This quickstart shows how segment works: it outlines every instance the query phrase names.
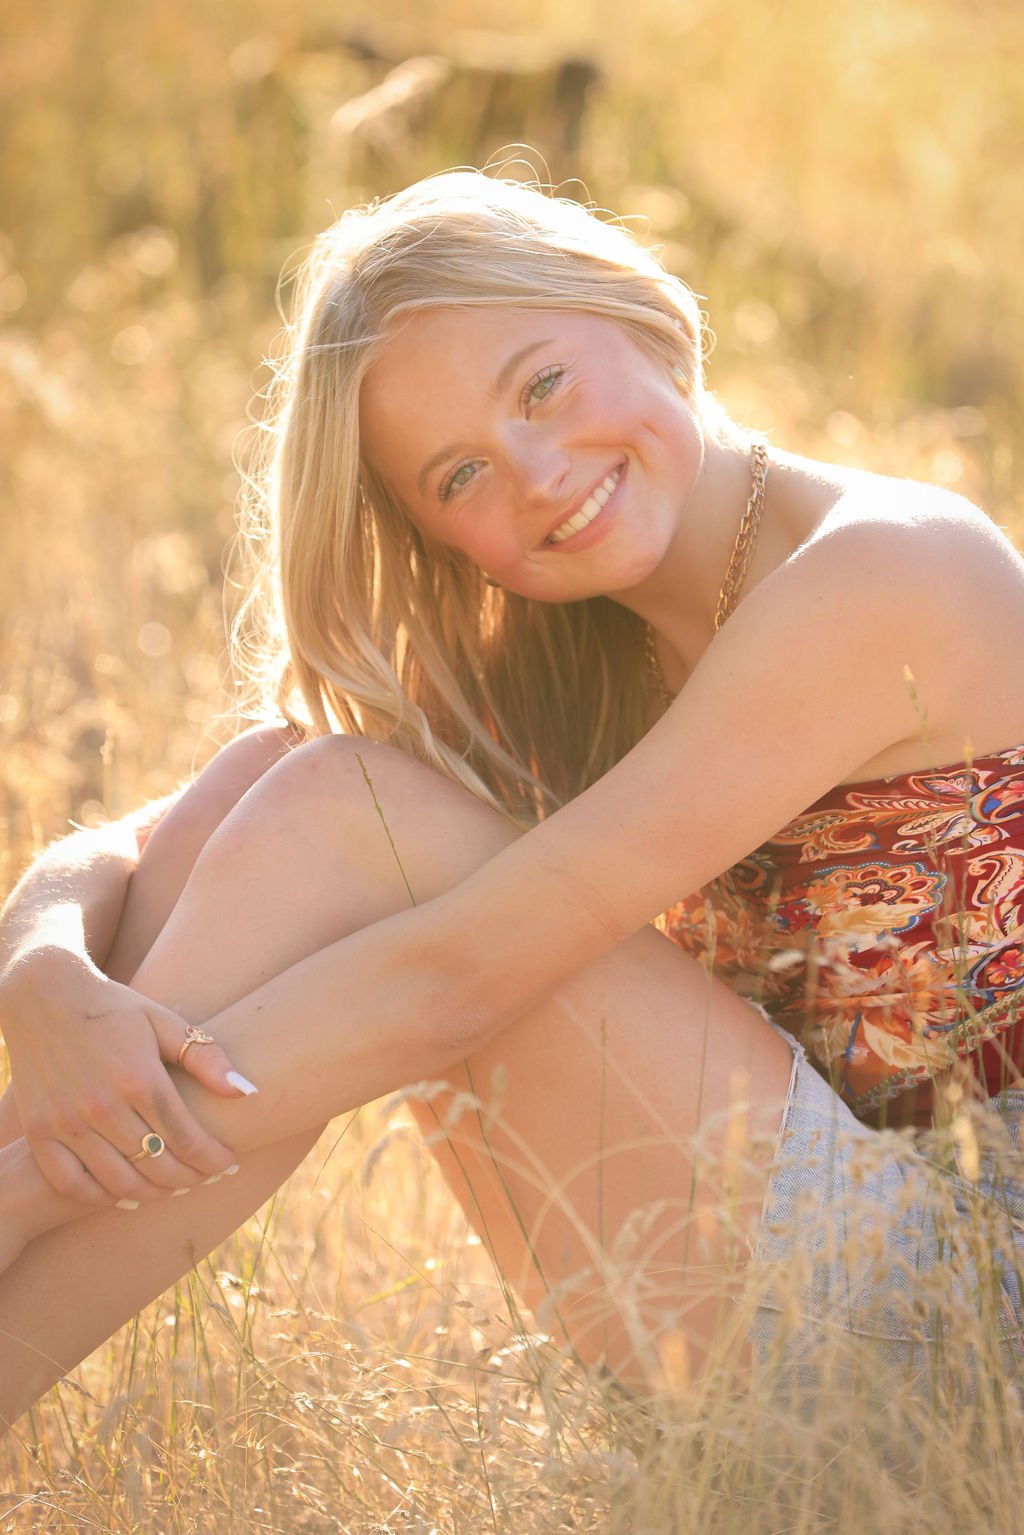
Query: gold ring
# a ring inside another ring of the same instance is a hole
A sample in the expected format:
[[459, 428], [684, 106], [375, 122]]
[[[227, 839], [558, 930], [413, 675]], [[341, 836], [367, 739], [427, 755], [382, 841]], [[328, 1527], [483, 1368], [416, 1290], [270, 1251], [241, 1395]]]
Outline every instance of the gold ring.
[[150, 1131], [141, 1138], [141, 1150], [127, 1159], [131, 1161], [139, 1160], [146, 1157], [156, 1157], [164, 1153], [165, 1143], [163, 1139], [158, 1133]]
[[177, 1063], [179, 1067], [183, 1064], [184, 1057], [189, 1047], [194, 1044], [210, 1044], [215, 1043], [214, 1038], [201, 1029], [189, 1023], [186, 1027], [185, 1038], [177, 1057]]

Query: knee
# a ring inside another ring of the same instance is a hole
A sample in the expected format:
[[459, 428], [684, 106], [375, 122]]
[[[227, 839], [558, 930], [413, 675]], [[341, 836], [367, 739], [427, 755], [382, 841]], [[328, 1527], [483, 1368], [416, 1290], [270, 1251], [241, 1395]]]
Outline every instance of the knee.
[[272, 812], [275, 824], [310, 828], [320, 835], [333, 828], [349, 831], [366, 816], [403, 818], [411, 805], [444, 800], [472, 802], [472, 796], [401, 751], [373, 740], [341, 734], [318, 737], [292, 750], [267, 773], [239, 808], [263, 818]]
[[415, 867], [421, 888], [434, 881], [423, 876], [436, 868], [441, 881], [462, 877], [514, 839], [516, 830], [466, 789], [408, 755], [385, 744], [356, 736], [323, 736], [293, 749], [265, 774], [225, 821], [210, 845], [210, 852], [235, 855], [241, 845], [252, 848], [254, 837], [262, 847], [294, 853], [304, 849], [338, 856], [347, 868], [368, 870], [398, 857], [406, 872]]
[[382, 743], [355, 736], [336, 734], [310, 740], [287, 754], [266, 777], [263, 785], [269, 797], [278, 800], [285, 806], [313, 807], [328, 813], [340, 807], [372, 805], [373, 791], [379, 789], [392, 799], [405, 798], [414, 782], [426, 775], [437, 777], [406, 754]]
[[119, 929], [110, 960], [120, 975], [127, 965], [127, 974], [132, 974], [179, 898], [210, 838], [254, 783], [287, 751], [295, 738], [287, 728], [263, 727], [245, 732], [220, 751], [162, 816], [145, 842], [139, 863], [131, 879]]

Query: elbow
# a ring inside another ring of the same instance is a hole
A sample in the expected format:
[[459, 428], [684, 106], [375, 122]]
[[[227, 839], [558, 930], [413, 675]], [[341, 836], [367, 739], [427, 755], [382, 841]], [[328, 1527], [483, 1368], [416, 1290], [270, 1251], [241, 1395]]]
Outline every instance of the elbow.
[[407, 1004], [415, 1011], [427, 1036], [426, 1051], [441, 1064], [451, 1063], [477, 1051], [503, 1029], [521, 1009], [502, 976], [497, 976], [489, 960], [489, 948], [482, 936], [469, 928], [457, 901], [458, 888], [453, 892], [441, 895], [416, 908], [389, 918], [387, 926], [394, 938], [406, 940], [404, 970], [408, 985]]
[[449, 1005], [435, 1022], [434, 1037], [441, 1046], [447, 1061], [457, 1060], [474, 1053], [490, 1040], [509, 1020], [497, 1016], [494, 1008], [480, 1003], [465, 1002]]
[[421, 971], [420, 1001], [428, 1000], [421, 1016], [428, 1027], [430, 1037], [429, 1052], [446, 1064], [462, 1059], [480, 1049], [511, 1020], [506, 1011], [499, 1006], [482, 983], [483, 978], [475, 968], [467, 965], [464, 953], [454, 957], [450, 965], [439, 965], [436, 950], [431, 964], [427, 964], [425, 975]]

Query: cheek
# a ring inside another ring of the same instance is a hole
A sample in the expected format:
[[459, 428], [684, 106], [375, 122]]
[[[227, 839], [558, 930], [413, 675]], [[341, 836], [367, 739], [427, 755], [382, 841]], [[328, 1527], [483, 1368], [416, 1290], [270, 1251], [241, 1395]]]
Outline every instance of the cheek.
[[504, 571], [511, 571], [520, 552], [507, 533], [496, 527], [481, 525], [459, 538], [459, 546], [464, 554], [476, 565], [497, 575]]
[[655, 409], [651, 411], [645, 423], [654, 452], [667, 462], [679, 479], [681, 488], [689, 486], [700, 473], [704, 454], [704, 440], [700, 425], [690, 406], [682, 398], [661, 400]]
[[675, 457], [682, 461], [699, 452], [699, 435], [691, 408], [682, 396], [673, 388], [624, 376], [618, 379], [611, 368], [587, 402], [587, 423], [590, 429], [611, 441], [620, 441], [627, 446], [631, 444], [645, 454]]
[[487, 515], [482, 505], [475, 505], [454, 517], [450, 515], [417, 514], [412, 519], [423, 534], [436, 545], [456, 551], [478, 567], [497, 572], [499, 565], [508, 565], [513, 554], [508, 534]]

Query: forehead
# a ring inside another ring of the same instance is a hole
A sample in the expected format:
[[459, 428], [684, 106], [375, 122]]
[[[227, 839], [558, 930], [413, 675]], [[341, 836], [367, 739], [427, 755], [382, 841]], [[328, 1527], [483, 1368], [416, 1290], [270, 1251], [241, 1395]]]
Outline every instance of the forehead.
[[378, 397], [413, 376], [451, 374], [472, 382], [485, 379], [490, 387], [507, 354], [534, 339], [561, 334], [575, 334], [604, 323], [596, 316], [556, 310], [491, 307], [455, 307], [419, 311], [398, 321], [389, 329], [377, 350], [365, 379], [363, 399], [377, 404]]

